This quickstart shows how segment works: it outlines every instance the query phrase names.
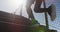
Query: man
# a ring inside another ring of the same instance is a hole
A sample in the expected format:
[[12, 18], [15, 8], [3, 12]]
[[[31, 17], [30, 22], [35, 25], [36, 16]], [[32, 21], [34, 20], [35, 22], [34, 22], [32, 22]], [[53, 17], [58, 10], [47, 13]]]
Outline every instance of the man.
[[[40, 8], [43, 1], [44, 0], [27, 0], [27, 4], [26, 7], [29, 18], [35, 19], [34, 18], [31, 8], [31, 5], [34, 4], [35, 1], [34, 10], [36, 13], [40, 13], [44, 12], [44, 8]], [[47, 8], [45, 9], [48, 10], [45, 12], [49, 12], [48, 11], [51, 12], [50, 10], [54, 9], [52, 8], [54, 7], [51, 7], [55, 5], [52, 5], [50, 6]]]
[[50, 16], [52, 21], [54, 21], [56, 17], [56, 6], [53, 4], [51, 4], [48, 8], [47, 7], [45, 12], [44, 9], [45, 8], [40, 8], [43, 1], [44, 0], [36, 0], [35, 6], [34, 7], [34, 11], [37, 13], [48, 12], [49, 16]]

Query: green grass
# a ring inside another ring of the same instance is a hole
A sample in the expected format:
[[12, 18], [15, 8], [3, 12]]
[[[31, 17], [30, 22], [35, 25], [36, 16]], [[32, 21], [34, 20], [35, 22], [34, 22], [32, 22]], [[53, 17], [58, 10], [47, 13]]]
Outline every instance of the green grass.
[[[39, 25], [40, 26], [36, 26], [31, 28], [31, 32], [44, 32], [45, 30], [45, 26]], [[38, 24], [39, 24], [37, 20], [33, 19], [32, 18], [32, 22], [31, 25]]]

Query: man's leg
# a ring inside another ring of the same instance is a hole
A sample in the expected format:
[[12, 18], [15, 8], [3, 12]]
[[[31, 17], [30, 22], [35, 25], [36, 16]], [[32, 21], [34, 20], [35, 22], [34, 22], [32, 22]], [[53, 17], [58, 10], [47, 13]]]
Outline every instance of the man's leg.
[[[36, 0], [36, 2], [34, 6], [34, 10], [36, 13], [40, 13], [44, 12], [44, 8], [40, 8], [43, 1], [44, 0]], [[48, 8], [45, 9], [48, 10]], [[47, 12], [47, 11], [46, 10], [46, 12]]]
[[36, 2], [34, 6], [34, 11], [37, 12], [43, 12], [44, 9], [42, 8], [40, 8], [43, 0], [36, 0]]
[[[45, 8], [41, 8], [37, 6], [39, 5], [35, 5], [34, 10], [36, 13], [40, 13], [45, 12], [44, 9]], [[46, 12], [50, 13], [49, 14], [53, 11], [56, 10], [54, 5], [53, 4], [51, 5], [47, 8], [46, 7]]]
[[[34, 10], [36, 13], [41, 13], [44, 12], [44, 8], [40, 8], [41, 5], [42, 4], [43, 0], [36, 0], [35, 6], [34, 6]], [[49, 12], [49, 15], [51, 11], [53, 11], [55, 8], [53, 8], [54, 6], [53, 4], [47, 8], [46, 8], [46, 12]], [[52, 6], [53, 6], [53, 7]]]
[[34, 0], [27, 0], [27, 4], [26, 7], [27, 13], [29, 17], [29, 18], [34, 19], [34, 16], [32, 11], [31, 6], [34, 2]]

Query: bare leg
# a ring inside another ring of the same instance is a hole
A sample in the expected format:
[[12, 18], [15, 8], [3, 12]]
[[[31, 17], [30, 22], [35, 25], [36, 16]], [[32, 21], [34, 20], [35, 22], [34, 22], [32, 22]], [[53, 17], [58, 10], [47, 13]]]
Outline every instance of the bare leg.
[[[44, 8], [39, 8], [41, 9], [35, 9], [34, 11], [37, 13], [43, 13], [44, 12]], [[48, 8], [46, 8], [46, 12], [48, 12]]]
[[29, 17], [29, 18], [34, 19], [34, 17], [33, 13], [31, 9], [31, 6], [34, 2], [34, 0], [27, 0], [27, 4], [26, 7], [27, 13]]
[[[40, 13], [45, 12], [44, 9], [45, 8], [41, 8], [37, 6], [35, 6], [34, 10], [36, 13]], [[46, 12], [50, 12], [49, 13], [54, 9], [52, 6], [53, 5], [49, 6], [50, 7], [46, 8]]]
[[[36, 13], [40, 13], [44, 12], [44, 8], [40, 8], [43, 1], [44, 0], [36, 0], [35, 7], [34, 5], [34, 10]], [[48, 10], [48, 8], [45, 9]]]

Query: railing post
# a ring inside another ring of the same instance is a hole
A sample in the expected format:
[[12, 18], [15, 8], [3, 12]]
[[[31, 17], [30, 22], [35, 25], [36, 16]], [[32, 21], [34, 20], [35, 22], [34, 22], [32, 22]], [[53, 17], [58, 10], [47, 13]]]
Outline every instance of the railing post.
[[45, 32], [48, 32], [49, 26], [48, 22], [48, 18], [46, 10], [46, 7], [45, 0], [43, 0], [44, 9], [45, 13], [44, 11], [45, 17], [46, 24], [46, 28]]

